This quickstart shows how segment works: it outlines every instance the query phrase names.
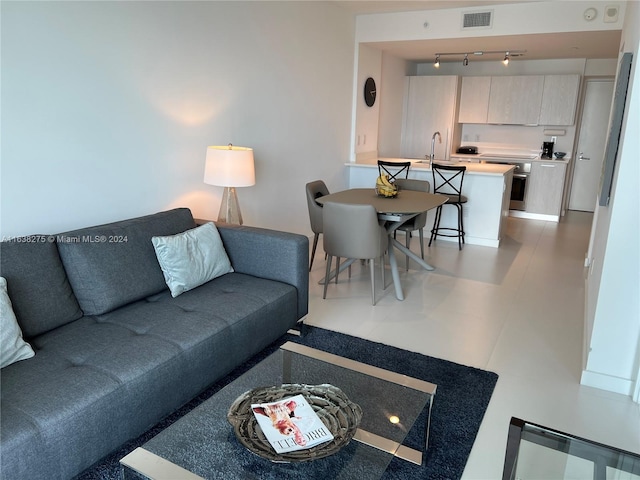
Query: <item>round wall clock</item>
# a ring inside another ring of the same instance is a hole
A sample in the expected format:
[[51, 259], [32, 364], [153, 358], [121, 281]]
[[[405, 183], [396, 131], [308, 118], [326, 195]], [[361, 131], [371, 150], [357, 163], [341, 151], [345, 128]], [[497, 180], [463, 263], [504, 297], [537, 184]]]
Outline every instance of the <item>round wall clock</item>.
[[364, 98], [365, 102], [368, 107], [372, 107], [374, 105], [376, 97], [376, 86], [375, 82], [373, 78], [370, 77], [366, 79], [364, 86]]

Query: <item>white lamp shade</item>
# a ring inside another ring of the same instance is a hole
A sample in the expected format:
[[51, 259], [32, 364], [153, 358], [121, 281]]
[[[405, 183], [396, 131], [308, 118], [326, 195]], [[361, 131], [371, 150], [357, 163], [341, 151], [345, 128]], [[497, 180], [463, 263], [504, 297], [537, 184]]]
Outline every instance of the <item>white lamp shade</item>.
[[228, 187], [243, 187], [255, 185], [255, 174], [253, 150], [250, 148], [228, 145], [226, 146], [208, 146], [207, 148], [204, 178], [204, 183], [212, 185]]

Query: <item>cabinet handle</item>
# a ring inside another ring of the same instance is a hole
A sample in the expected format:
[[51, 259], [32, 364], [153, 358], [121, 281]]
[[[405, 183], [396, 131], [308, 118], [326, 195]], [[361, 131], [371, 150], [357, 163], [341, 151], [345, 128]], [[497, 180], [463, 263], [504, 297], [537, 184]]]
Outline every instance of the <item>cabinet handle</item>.
[[554, 168], [557, 166], [554, 164], [542, 164], [539, 166], [544, 167], [550, 168]]

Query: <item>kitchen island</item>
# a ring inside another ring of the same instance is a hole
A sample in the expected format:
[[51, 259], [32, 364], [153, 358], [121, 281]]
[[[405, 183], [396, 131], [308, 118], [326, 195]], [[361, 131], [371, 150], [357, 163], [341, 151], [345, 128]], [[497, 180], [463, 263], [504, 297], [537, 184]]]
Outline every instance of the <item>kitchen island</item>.
[[[465, 243], [498, 248], [509, 212], [513, 165], [503, 164], [459, 163], [467, 167], [463, 185], [463, 193], [469, 200], [464, 206], [463, 214], [465, 233]], [[347, 163], [349, 188], [374, 188], [376, 179], [378, 175], [377, 158], [360, 159], [356, 162]], [[414, 159], [390, 158], [379, 158], [380, 160], [396, 162], [411, 161], [412, 165], [409, 171], [409, 178], [429, 181], [433, 188], [433, 179], [430, 165]], [[457, 225], [457, 213], [455, 208], [444, 206], [442, 213], [441, 226]], [[435, 213], [429, 211], [425, 233], [425, 237], [429, 236]], [[457, 240], [439, 236], [436, 242]], [[453, 165], [458, 162], [436, 161], [438, 163]]]

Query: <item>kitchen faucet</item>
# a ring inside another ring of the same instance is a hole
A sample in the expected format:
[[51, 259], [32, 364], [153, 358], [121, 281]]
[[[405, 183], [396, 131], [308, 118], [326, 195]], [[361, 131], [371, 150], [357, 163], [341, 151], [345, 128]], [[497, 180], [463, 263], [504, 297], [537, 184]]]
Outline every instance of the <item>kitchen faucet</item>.
[[441, 142], [441, 135], [439, 131], [437, 131], [433, 134], [431, 144], [431, 151], [429, 157], [429, 165], [431, 166], [435, 158], [435, 140], [437, 135], [440, 144]]

